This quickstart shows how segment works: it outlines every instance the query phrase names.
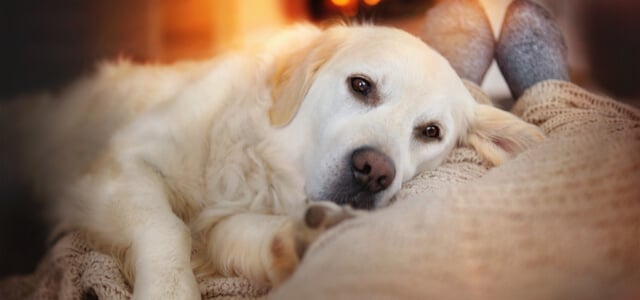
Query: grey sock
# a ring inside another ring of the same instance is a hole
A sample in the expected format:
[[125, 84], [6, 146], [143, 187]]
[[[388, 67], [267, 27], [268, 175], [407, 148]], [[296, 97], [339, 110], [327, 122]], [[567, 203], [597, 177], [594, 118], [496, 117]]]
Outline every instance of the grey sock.
[[480, 84], [493, 59], [495, 43], [490, 23], [482, 5], [476, 0], [451, 0], [445, 1], [441, 0], [427, 12], [426, 19], [420, 37], [424, 41], [446, 58], [460, 77]]
[[528, 0], [514, 0], [507, 9], [496, 49], [496, 60], [515, 100], [521, 96], [526, 89], [541, 81], [550, 79], [569, 80], [567, 57], [567, 48], [561, 31], [557, 26], [549, 13], [542, 7]]

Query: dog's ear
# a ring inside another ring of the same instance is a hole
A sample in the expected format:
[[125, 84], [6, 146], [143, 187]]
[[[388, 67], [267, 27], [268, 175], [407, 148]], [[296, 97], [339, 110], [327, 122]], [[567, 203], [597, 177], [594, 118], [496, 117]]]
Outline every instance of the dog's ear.
[[[334, 53], [339, 42], [335, 37], [328, 36], [327, 34], [320, 34], [306, 45], [297, 49], [286, 55], [281, 55], [276, 61], [276, 68], [271, 79], [271, 86], [272, 106], [269, 111], [270, 124], [275, 127], [280, 127], [288, 124], [296, 114], [301, 104], [313, 82], [318, 71], [330, 58]], [[291, 41], [293, 44], [297, 41]]]
[[475, 104], [475, 116], [470, 125], [466, 139], [466, 143], [476, 149], [476, 151], [494, 165], [498, 165], [510, 159], [531, 146], [541, 142], [545, 137], [543, 133], [538, 127], [526, 122], [507, 112], [489, 105], [479, 104]]

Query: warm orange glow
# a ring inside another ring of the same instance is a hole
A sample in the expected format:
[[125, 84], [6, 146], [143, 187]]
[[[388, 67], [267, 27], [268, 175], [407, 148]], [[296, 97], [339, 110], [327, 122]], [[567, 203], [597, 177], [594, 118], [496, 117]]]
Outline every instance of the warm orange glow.
[[332, 3], [337, 6], [340, 7], [348, 6], [352, 1], [353, 0], [331, 0]]
[[338, 8], [342, 14], [349, 17], [354, 16], [357, 14], [358, 10], [358, 6], [359, 0], [331, 0], [330, 3], [334, 6]]
[[184, 0], [182, 1], [158, 1], [159, 6], [150, 6], [153, 10], [150, 20], [157, 31], [152, 33], [151, 40], [152, 50], [156, 56], [163, 61], [174, 61], [183, 58], [194, 58], [198, 59], [203, 58], [210, 57], [212, 53], [211, 48], [211, 38], [213, 34], [211, 24], [213, 20], [212, 7], [210, 1], [194, 0]]
[[366, 5], [373, 6], [377, 5], [381, 0], [364, 0], [364, 2]]
[[291, 21], [285, 14], [285, 10], [282, 10], [283, 0], [262, 0], [258, 1], [252, 0], [207, 0], [213, 4], [213, 25], [214, 47], [216, 52], [224, 51], [230, 48], [239, 47], [250, 45], [253, 38], [258, 38], [263, 34], [268, 34], [284, 26]]

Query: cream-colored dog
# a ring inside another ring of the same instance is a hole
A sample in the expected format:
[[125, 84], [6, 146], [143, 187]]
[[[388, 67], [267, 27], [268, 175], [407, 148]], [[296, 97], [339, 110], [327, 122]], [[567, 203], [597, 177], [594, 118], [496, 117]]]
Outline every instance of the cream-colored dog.
[[298, 26], [272, 37], [260, 47], [235, 52], [204, 63], [189, 63], [170, 66], [137, 66], [124, 62], [102, 66], [96, 76], [80, 81], [60, 95], [3, 107], [5, 118], [15, 121], [16, 134], [24, 142], [20, 151], [29, 162], [27, 173], [39, 175], [40, 189], [56, 198], [61, 230], [74, 229], [84, 231], [96, 247], [117, 257], [134, 287], [135, 299], [199, 299], [196, 275], [244, 276], [260, 284], [273, 285], [287, 278], [295, 268], [305, 247], [323, 230], [351, 214], [351, 210], [314, 201], [325, 200], [358, 208], [384, 207], [405, 182], [419, 172], [437, 167], [457, 144], [470, 145], [496, 165], [544, 138], [537, 128], [491, 106], [476, 103], [447, 62], [418, 39], [397, 29], [364, 25], [358, 26], [337, 26], [324, 30], [309, 26]]

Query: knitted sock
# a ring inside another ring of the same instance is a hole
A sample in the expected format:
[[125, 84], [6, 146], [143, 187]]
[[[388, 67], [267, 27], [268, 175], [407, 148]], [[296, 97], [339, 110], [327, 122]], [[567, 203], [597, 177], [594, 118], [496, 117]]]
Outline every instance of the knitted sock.
[[495, 43], [490, 23], [482, 5], [476, 0], [441, 0], [427, 12], [426, 19], [420, 37], [424, 41], [446, 58], [460, 77], [480, 84], [493, 59]]
[[507, 9], [496, 49], [496, 60], [515, 100], [522, 95], [526, 89], [541, 81], [552, 79], [569, 81], [567, 57], [567, 48], [561, 31], [557, 26], [549, 13], [542, 7], [528, 0], [514, 0]]

